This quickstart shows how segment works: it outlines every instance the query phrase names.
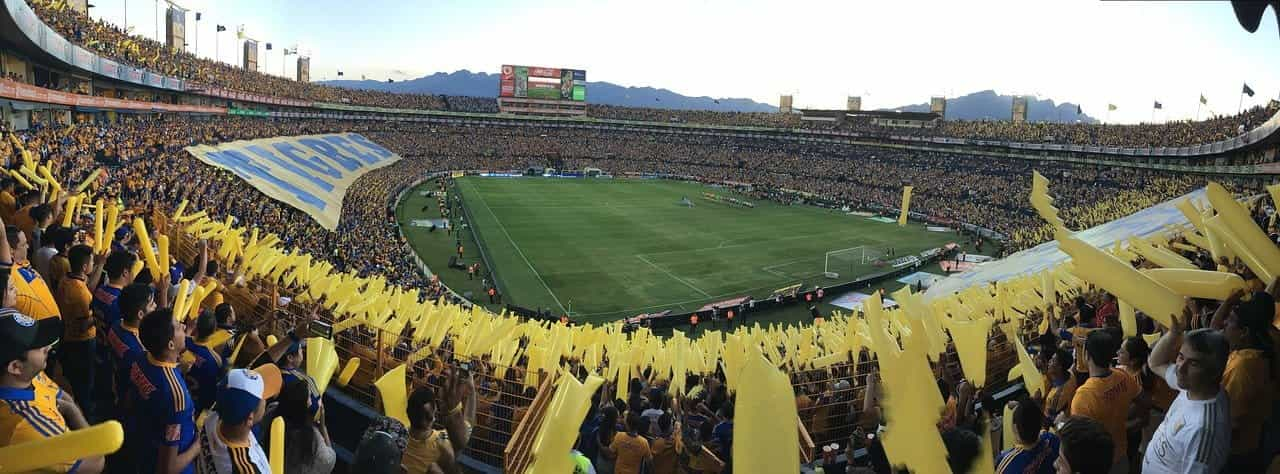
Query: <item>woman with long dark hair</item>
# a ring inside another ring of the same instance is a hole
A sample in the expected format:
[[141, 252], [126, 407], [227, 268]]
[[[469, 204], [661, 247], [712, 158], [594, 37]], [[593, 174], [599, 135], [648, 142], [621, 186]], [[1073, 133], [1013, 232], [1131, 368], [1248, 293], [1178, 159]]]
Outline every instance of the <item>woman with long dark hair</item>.
[[[325, 426], [311, 415], [311, 400], [309, 391], [305, 382], [299, 380], [288, 384], [282, 389], [276, 413], [285, 420], [285, 473], [328, 473], [333, 470], [336, 460], [335, 452]], [[324, 412], [320, 410], [321, 418]]]
[[1126, 421], [1127, 450], [1126, 454], [1130, 472], [1139, 472], [1141, 464], [1140, 446], [1144, 431], [1150, 423], [1151, 398], [1157, 377], [1150, 371], [1147, 362], [1151, 347], [1139, 335], [1124, 339], [1121, 343], [1117, 355], [1118, 366], [1141, 385], [1142, 391], [1130, 406]]

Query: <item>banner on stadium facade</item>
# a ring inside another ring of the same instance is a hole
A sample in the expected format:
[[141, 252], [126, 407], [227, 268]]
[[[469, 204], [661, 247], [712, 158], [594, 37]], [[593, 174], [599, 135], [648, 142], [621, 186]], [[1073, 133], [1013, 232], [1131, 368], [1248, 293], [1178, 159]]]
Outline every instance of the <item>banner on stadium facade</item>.
[[358, 134], [345, 133], [271, 138], [230, 142], [213, 146], [203, 145], [187, 147], [187, 151], [203, 162], [232, 172], [268, 196], [306, 213], [324, 228], [331, 231], [335, 230], [339, 221], [344, 196], [349, 186], [361, 175], [400, 160], [400, 156]]

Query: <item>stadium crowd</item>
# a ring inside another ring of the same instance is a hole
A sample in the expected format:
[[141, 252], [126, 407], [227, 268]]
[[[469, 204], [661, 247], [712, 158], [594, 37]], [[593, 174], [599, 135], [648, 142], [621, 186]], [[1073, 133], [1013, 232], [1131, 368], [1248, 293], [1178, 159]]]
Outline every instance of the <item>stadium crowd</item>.
[[[731, 126], [835, 129], [883, 135], [915, 135], [1025, 142], [1138, 147], [1167, 147], [1195, 145], [1233, 138], [1263, 123], [1276, 113], [1280, 104], [1273, 100], [1265, 106], [1257, 106], [1237, 114], [1216, 115], [1204, 120], [1182, 120], [1151, 124], [1121, 125], [1116, 124], [949, 120], [927, 128], [908, 128], [877, 125], [866, 119], [851, 119], [840, 123], [801, 121], [800, 115], [760, 112], [720, 112], [649, 107], [629, 107], [595, 104], [588, 105], [588, 115], [595, 118]], [[104, 20], [95, 20], [71, 8], [63, 0], [30, 0], [31, 7], [45, 23], [71, 41], [121, 63], [192, 81], [194, 91], [201, 86], [314, 101], [383, 107], [492, 113], [498, 110], [494, 98], [396, 93], [304, 83], [256, 71], [250, 71], [219, 61], [199, 58], [183, 49], [171, 50], [158, 41], [134, 34]], [[58, 83], [38, 84], [45, 87], [88, 94], [88, 83], [64, 78]], [[144, 94], [140, 99], [155, 99]]]
[[[0, 136], [0, 155], [7, 172], [21, 167], [25, 149], [68, 186], [98, 175], [91, 188], [143, 216], [169, 213], [179, 203], [279, 235], [284, 246], [325, 258], [337, 268], [443, 294], [420, 276], [396, 230], [390, 202], [400, 189], [432, 170], [556, 168], [667, 175], [746, 185], [755, 196], [800, 202], [817, 199], [875, 211], [896, 210], [904, 183], [917, 187], [912, 208], [940, 224], [973, 223], [1007, 236], [1004, 253], [1039, 244], [1052, 236], [1026, 204], [1033, 169], [1053, 180], [1056, 202], [1070, 228], [1084, 229], [1201, 187], [1206, 176], [845, 145], [803, 145], [766, 140], [540, 128], [483, 128], [314, 120], [139, 118], [112, 123], [40, 124]], [[101, 253], [89, 246], [92, 217], [73, 216], [71, 229], [56, 224], [64, 211], [59, 198], [39, 195], [8, 176], [0, 179], [0, 277], [6, 290], [0, 308], [0, 448], [35, 441], [113, 418], [124, 423], [125, 445], [120, 451], [54, 467], [65, 472], [272, 472], [265, 451], [271, 419], [285, 418], [286, 472], [332, 472], [337, 457], [321, 395], [305, 372], [301, 336], [313, 313], [273, 345], [257, 334], [262, 319], [211, 297], [189, 327], [174, 318], [175, 280], [133, 270], [142, 253], [138, 238], [111, 229]], [[984, 436], [1007, 417], [1011, 436], [995, 460], [995, 473], [1263, 472], [1280, 448], [1276, 307], [1280, 283], [1261, 279], [1238, 261], [1216, 262], [1203, 250], [1180, 251], [1203, 269], [1226, 268], [1249, 284], [1223, 301], [1191, 299], [1184, 315], [1165, 327], [1139, 313], [1137, 337], [1124, 338], [1116, 298], [1096, 288], [1049, 306], [1048, 314], [1032, 314], [1018, 335], [1031, 350], [1045, 383], [1007, 403], [994, 397], [999, 384], [978, 388], [962, 378], [952, 350], [934, 365], [937, 388], [947, 407], [938, 425], [952, 472], [968, 472], [980, 456]], [[621, 387], [609, 381], [595, 395], [570, 456], [580, 472], [639, 474], [753, 472], [733, 462], [735, 398], [722, 370], [686, 379], [683, 394], [648, 371]], [[382, 417], [365, 433], [349, 472], [461, 472], [460, 454], [499, 453], [529, 411], [537, 390], [524, 386], [526, 357], [507, 369], [482, 361], [465, 371], [452, 364], [444, 343], [427, 362], [426, 381], [408, 394], [407, 424]], [[403, 156], [402, 162], [364, 174], [351, 186], [337, 231], [326, 232], [302, 212], [266, 198], [233, 174], [203, 164], [183, 150], [185, 146], [263, 137], [349, 131], [362, 133]], [[72, 11], [63, 1], [32, 1], [42, 19], [72, 41], [123, 62], [211, 86], [312, 100], [392, 107], [494, 112], [493, 99], [356, 91], [290, 81], [194, 57]], [[791, 374], [797, 413], [821, 452], [823, 472], [892, 472], [881, 440], [892, 405], [884, 407], [871, 356], [859, 354], [859, 363]], [[1131, 146], [1180, 146], [1228, 138], [1273, 116], [1271, 107], [1203, 121], [1134, 126], [947, 121], [932, 133], [955, 137]], [[679, 111], [592, 105], [591, 116], [632, 120], [782, 127], [803, 126], [794, 115]], [[238, 277], [236, 262], [218, 262], [202, 244], [196, 258], [180, 261], [173, 270], [196, 281], [212, 280], [229, 294]], [[1241, 195], [1258, 191], [1258, 180], [1216, 178]], [[1274, 237], [1264, 200], [1254, 202], [1254, 220]], [[40, 85], [83, 93], [80, 83]], [[568, 372], [582, 377], [587, 369], [568, 360]], [[889, 132], [881, 126], [851, 125], [854, 130]]]
[[1065, 144], [1141, 147], [1170, 147], [1199, 145], [1233, 138], [1260, 125], [1272, 117], [1277, 111], [1277, 102], [1273, 101], [1266, 106], [1253, 107], [1238, 114], [1228, 115], [1217, 115], [1200, 121], [1180, 120], [1160, 123], [1126, 124], [1103, 124], [1036, 122], [1017, 123], [1010, 121], [966, 121], [952, 120], [941, 122], [940, 135], [952, 137], [1037, 143], [1043, 142]]
[[[108, 192], [132, 202], [171, 207], [185, 198], [217, 215], [231, 215], [276, 233], [286, 242], [314, 254], [328, 256], [338, 268], [389, 276], [408, 285], [421, 284], [395, 231], [388, 204], [393, 191], [419, 177], [422, 170], [475, 169], [515, 170], [547, 166], [565, 169], [599, 168], [615, 173], [659, 173], [713, 181], [751, 184], [754, 195], [779, 199], [805, 199], [779, 190], [797, 191], [858, 209], [889, 212], [898, 208], [903, 184], [915, 186], [912, 209], [941, 224], [970, 223], [1008, 236], [1003, 251], [1012, 252], [1043, 242], [1052, 236], [1025, 203], [1031, 186], [1027, 177], [1033, 169], [1064, 185], [1056, 197], [1070, 228], [1085, 229], [1203, 186], [1203, 178], [1182, 174], [1058, 163], [989, 159], [967, 155], [904, 151], [842, 145], [800, 145], [764, 140], [674, 136], [529, 127], [486, 129], [484, 134], [464, 126], [422, 127], [391, 123], [319, 121], [269, 121], [249, 119], [167, 120], [139, 119], [108, 126], [92, 124], [38, 126], [12, 135], [43, 159], [51, 159], [60, 175], [77, 184], [102, 167]], [[182, 149], [192, 144], [337, 131], [358, 131], [405, 157], [406, 163], [373, 171], [353, 183], [338, 233], [323, 231], [299, 211], [267, 199], [230, 199], [257, 193], [234, 174], [201, 164]], [[0, 151], [10, 165], [17, 162], [10, 139], [1, 142]], [[383, 239], [370, 239], [354, 230], [382, 232]], [[1239, 192], [1256, 185], [1242, 179]]]
[[[1108, 220], [1201, 186], [1204, 177], [1046, 162], [997, 161], [981, 157], [836, 145], [797, 145], [758, 140], [535, 128], [481, 128], [309, 120], [139, 118], [114, 124], [42, 125], [0, 139], [0, 154], [7, 169], [20, 167], [24, 148], [66, 183], [78, 183], [103, 167], [96, 189], [135, 208], [170, 212], [178, 202], [280, 235], [285, 246], [325, 257], [337, 267], [412, 287], [426, 287], [394, 225], [389, 202], [399, 189], [433, 169], [514, 169], [552, 165], [566, 169], [599, 168], [615, 173], [657, 173], [752, 184], [762, 193], [784, 189], [810, 193], [860, 208], [897, 208], [902, 183], [917, 186], [913, 208], [938, 219], [978, 223], [1011, 236], [1010, 248], [1020, 248], [1047, 239], [1026, 203], [1032, 169], [1053, 179], [1056, 203], [1073, 229]], [[289, 338], [270, 348], [258, 341], [263, 360], [239, 362], [204, 345], [219, 330], [236, 330], [232, 309], [212, 304], [186, 335], [166, 312], [172, 285], [129, 273], [139, 244], [125, 236], [105, 255], [87, 254], [71, 233], [52, 225], [62, 208], [44, 203], [6, 177], [0, 195], [0, 219], [16, 225], [0, 249], [0, 264], [13, 261], [18, 270], [1, 269], [17, 292], [0, 319], [6, 337], [15, 337], [26, 318], [63, 320], [65, 336], [52, 356], [48, 344], [6, 356], [6, 387], [51, 392], [61, 383], [68, 401], [39, 409], [57, 413], [64, 432], [107, 417], [125, 420], [132, 443], [110, 467], [141, 465], [143, 472], [195, 469], [222, 473], [229, 440], [248, 443], [245, 460], [259, 466], [254, 426], [278, 414], [308, 429], [287, 435], [289, 446], [323, 454], [330, 448], [323, 426], [296, 422], [319, 408], [304, 385], [281, 383], [280, 406], [269, 416], [254, 408], [270, 392], [240, 379], [269, 378], [270, 366], [251, 374], [223, 370], [271, 361], [283, 376], [298, 379], [299, 349]], [[1168, 372], [1171, 341], [1145, 350], [1143, 338], [1117, 339], [1114, 299], [1096, 290], [1079, 301], [1061, 301], [1049, 331], [1024, 333], [1051, 385], [1039, 399], [1023, 398], [1013, 412], [1020, 443], [1001, 460], [1019, 467], [1062, 457], [1078, 472], [1125, 472], [1087, 466], [1098, 458], [1071, 453], [1112, 451], [1119, 470], [1145, 458], [1165, 466], [1189, 460], [1207, 465], [1229, 462], [1218, 431], [1208, 430], [1203, 457], [1174, 457], [1140, 448], [1160, 433], [1158, 417], [1189, 416], [1158, 383], [1206, 394], [1213, 374], [1180, 385]], [[627, 387], [605, 386], [580, 430], [578, 453], [598, 472], [632, 473], [647, 465], [655, 472], [731, 472], [734, 404], [721, 373], [688, 380], [686, 394], [669, 393], [670, 381], [640, 376]], [[182, 147], [233, 140], [342, 131], [359, 132], [404, 156], [403, 162], [367, 173], [352, 185], [337, 232], [323, 231], [303, 213], [266, 198], [234, 175], [196, 161]], [[412, 472], [455, 469], [453, 454], [477, 445], [503, 446], [528, 409], [534, 394], [521, 388], [522, 372], [481, 366], [474, 383], [439, 364], [431, 375], [442, 390], [421, 389], [411, 396], [410, 424], [394, 445]], [[1207, 370], [1218, 370], [1231, 404], [1231, 462], [1248, 467], [1269, 458], [1257, 421], [1270, 420], [1271, 374], [1273, 307], [1261, 291], [1238, 303], [1197, 301], [1193, 319], [1183, 329], [1218, 342], [1186, 349], [1205, 356]], [[830, 452], [867, 453], [845, 464], [852, 471], [888, 472], [876, 435], [884, 420], [871, 371], [849, 367], [792, 375], [797, 408], [814, 440]], [[987, 414], [996, 414], [990, 388], [977, 392], [956, 376], [955, 364], [945, 359], [936, 369], [949, 409], [941, 428], [959, 467], [976, 448]], [[112, 395], [99, 392], [122, 368], [137, 366], [140, 376], [169, 386], [163, 400], [143, 397], [120, 378]], [[205, 407], [221, 397], [246, 399], [233, 391], [250, 392], [247, 404], [230, 404], [199, 429], [190, 408], [174, 413], [174, 400], [183, 399], [186, 407]], [[191, 260], [186, 267], [223, 282], [234, 281], [233, 262], [203, 265]], [[192, 363], [171, 367], [186, 351], [223, 369], [210, 375]], [[76, 355], [102, 350], [105, 368], [84, 366]], [[321, 464], [313, 472], [326, 472], [326, 454], [294, 460]], [[1259, 289], [1266, 286], [1240, 265], [1234, 266]], [[103, 462], [88, 458], [79, 468], [91, 472]], [[1124, 400], [1089, 398], [1123, 390]], [[1138, 358], [1150, 350], [1153, 362], [1147, 370]], [[181, 420], [173, 425], [155, 424], [163, 416]], [[50, 357], [53, 379], [40, 373]], [[1099, 405], [1126, 407], [1121, 416]], [[457, 429], [458, 423], [475, 427], [471, 435]], [[1221, 350], [1221, 339], [1229, 341], [1231, 356]], [[1039, 434], [1047, 426], [1057, 426], [1057, 434]], [[1202, 255], [1191, 255], [1207, 267], [1213, 264]], [[101, 333], [100, 349], [87, 344]], [[835, 471], [839, 455], [825, 458]], [[159, 450], [160, 456], [126, 457]], [[997, 472], [1026, 472], [1005, 465]], [[1118, 353], [1123, 367], [1109, 368]], [[436, 419], [446, 430], [432, 431]], [[225, 437], [209, 437], [210, 427]]]
[[1198, 145], [1233, 138], [1264, 123], [1280, 109], [1280, 103], [1271, 100], [1267, 105], [1253, 107], [1238, 114], [1213, 116], [1203, 120], [1182, 120], [1148, 124], [1122, 124], [995, 121], [991, 120], [949, 120], [937, 122], [935, 126], [921, 128], [880, 125], [865, 117], [849, 118], [841, 122], [803, 121], [798, 114], [751, 112], [722, 112], [617, 106], [590, 104], [587, 113], [593, 117], [623, 120], [732, 126], [745, 126], [787, 128], [816, 128], [884, 135], [942, 137], [1022, 142], [1137, 147], [1169, 147]]

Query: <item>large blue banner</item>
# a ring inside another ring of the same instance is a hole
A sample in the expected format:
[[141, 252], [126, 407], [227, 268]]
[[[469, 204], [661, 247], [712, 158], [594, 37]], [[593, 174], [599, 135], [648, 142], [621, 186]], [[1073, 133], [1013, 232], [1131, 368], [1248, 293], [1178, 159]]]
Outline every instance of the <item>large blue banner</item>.
[[271, 138], [230, 142], [212, 146], [203, 145], [188, 147], [187, 151], [205, 163], [231, 171], [268, 196], [292, 206], [308, 214], [323, 227], [331, 231], [336, 229], [341, 213], [342, 202], [348, 187], [361, 175], [399, 160], [400, 156], [358, 134], [346, 133]]

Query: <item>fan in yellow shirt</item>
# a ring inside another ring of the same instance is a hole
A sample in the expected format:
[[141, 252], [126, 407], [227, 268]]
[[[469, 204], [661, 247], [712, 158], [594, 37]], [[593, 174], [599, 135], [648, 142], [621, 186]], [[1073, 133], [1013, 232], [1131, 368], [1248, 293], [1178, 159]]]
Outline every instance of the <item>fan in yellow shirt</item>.
[[1223, 376], [1222, 386], [1230, 400], [1231, 436], [1231, 467], [1259, 467], [1258, 450], [1264, 423], [1272, 416], [1273, 359], [1274, 349], [1271, 344], [1271, 323], [1274, 317], [1275, 303], [1269, 293], [1259, 291], [1251, 293], [1246, 302], [1240, 292], [1233, 293], [1220, 307], [1211, 324], [1216, 329], [1222, 330], [1231, 348]]
[[1115, 447], [1113, 458], [1113, 463], [1125, 463], [1127, 450], [1126, 423], [1131, 403], [1141, 392], [1141, 388], [1137, 381], [1123, 370], [1110, 367], [1110, 363], [1116, 352], [1118, 344], [1110, 334], [1104, 331], [1096, 331], [1089, 334], [1085, 342], [1085, 349], [1089, 370], [1089, 378], [1077, 390], [1071, 404], [1071, 416], [1083, 416], [1100, 422], [1111, 436]]
[[615, 458], [614, 474], [640, 474], [643, 462], [652, 459], [652, 453], [648, 440], [639, 434], [640, 426], [643, 422], [640, 414], [632, 413], [627, 416], [626, 422], [627, 432], [617, 432], [612, 442], [607, 448], [608, 457]]
[[1078, 385], [1076, 378], [1072, 372], [1073, 358], [1067, 350], [1059, 348], [1052, 350], [1054, 354], [1050, 360], [1046, 376], [1044, 380], [1045, 386], [1043, 391], [1044, 397], [1042, 405], [1045, 418], [1052, 420], [1062, 413], [1070, 414], [1071, 403], [1075, 395]]
[[[418, 387], [408, 398], [407, 414], [411, 424], [409, 437], [401, 461], [402, 470], [409, 474], [423, 474], [432, 471], [432, 464], [445, 473], [462, 472], [454, 454], [463, 449], [469, 441], [471, 428], [474, 424], [476, 390], [470, 375], [454, 370], [448, 377], [439, 394], [431, 387]], [[432, 427], [439, 416], [446, 430], [433, 430]]]
[[32, 318], [38, 320], [54, 317], [60, 317], [58, 306], [47, 284], [40, 275], [31, 265], [28, 259], [29, 245], [26, 234], [9, 225], [6, 229], [6, 238], [11, 248], [14, 262], [10, 277], [17, 291], [17, 298], [15, 309]]

